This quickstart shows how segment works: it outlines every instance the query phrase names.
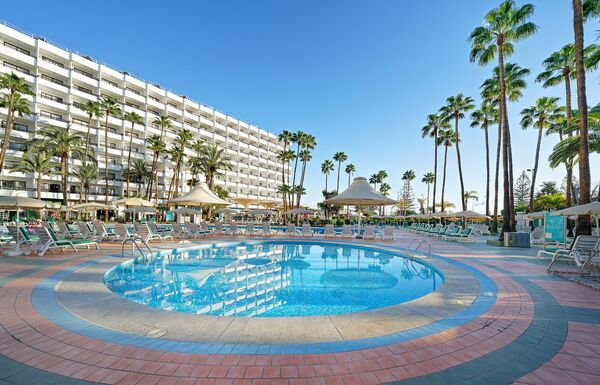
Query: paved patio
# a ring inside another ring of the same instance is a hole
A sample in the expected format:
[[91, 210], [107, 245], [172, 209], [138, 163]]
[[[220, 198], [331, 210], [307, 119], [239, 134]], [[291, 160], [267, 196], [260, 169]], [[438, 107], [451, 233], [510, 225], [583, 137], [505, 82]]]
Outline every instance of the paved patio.
[[[0, 258], [0, 384], [139, 384], [274, 385], [371, 385], [383, 383], [449, 384], [600, 384], [600, 292], [549, 274], [543, 263], [535, 259], [533, 250], [507, 250], [478, 243], [471, 245], [432, 241], [433, 260], [455, 262], [479, 277], [480, 289], [488, 281], [496, 290], [487, 307], [485, 292], [465, 307], [438, 319], [442, 324], [416, 325], [380, 337], [377, 344], [363, 345], [347, 335], [336, 343], [345, 343], [342, 348], [328, 349], [319, 344], [288, 351], [285, 344], [252, 344], [212, 341], [209, 351], [202, 340], [198, 346], [186, 344], [186, 339], [150, 338], [138, 329], [112, 324], [102, 325], [99, 319], [88, 319], [89, 312], [71, 312], [67, 307], [87, 306], [85, 298], [62, 304], [60, 289], [75, 284], [72, 274], [101, 266], [97, 262], [120, 251], [120, 247], [109, 243], [102, 244], [100, 254], [96, 251], [47, 255], [42, 257]], [[415, 235], [398, 231], [395, 244], [378, 242], [384, 248], [404, 248]], [[173, 244], [155, 244], [155, 249], [172, 248]], [[55, 284], [66, 279], [55, 292]], [[89, 285], [98, 278], [91, 275]]]

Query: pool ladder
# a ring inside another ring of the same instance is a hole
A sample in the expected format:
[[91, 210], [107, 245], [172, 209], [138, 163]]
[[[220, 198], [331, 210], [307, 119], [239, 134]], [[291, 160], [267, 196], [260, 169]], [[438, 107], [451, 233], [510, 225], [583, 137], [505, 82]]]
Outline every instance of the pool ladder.
[[[431, 243], [427, 240], [425, 240], [413, 239], [409, 244], [407, 248], [408, 251], [412, 253], [413, 258], [418, 251], [420, 256], [422, 258], [428, 258], [431, 254]], [[426, 256], [423, 252], [423, 245], [427, 245], [427, 253]], [[412, 245], [416, 245], [415, 249]]]
[[[139, 252], [142, 257], [146, 255], [141, 247], [142, 244], [149, 253], [153, 253], [144, 239], [138, 236], [134, 236], [126, 239], [122, 243], [122, 249], [121, 256], [122, 258], [128, 255], [133, 257], [136, 250]], [[131, 253], [125, 251], [125, 245], [130, 242], [132, 245]]]

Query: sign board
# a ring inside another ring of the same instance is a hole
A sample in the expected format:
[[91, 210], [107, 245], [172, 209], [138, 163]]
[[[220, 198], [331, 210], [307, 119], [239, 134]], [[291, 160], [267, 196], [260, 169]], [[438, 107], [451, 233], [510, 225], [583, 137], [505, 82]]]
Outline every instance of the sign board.
[[173, 221], [174, 217], [174, 213], [169, 211], [167, 211], [166, 214], [166, 221], [169, 222]]
[[554, 216], [550, 215], [550, 212], [545, 212], [545, 237], [547, 241], [551, 241], [555, 242], [564, 243], [565, 241], [565, 217], [561, 216]]

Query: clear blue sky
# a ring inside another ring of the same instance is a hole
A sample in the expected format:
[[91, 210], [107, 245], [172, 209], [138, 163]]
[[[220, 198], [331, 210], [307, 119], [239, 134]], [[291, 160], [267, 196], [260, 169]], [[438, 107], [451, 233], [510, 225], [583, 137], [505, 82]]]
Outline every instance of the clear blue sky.
[[[62, 1], [7, 2], [3, 7], [3, 16], [8, 22], [139, 77], [157, 82], [178, 93], [276, 133], [283, 129], [308, 131], [316, 136], [318, 144], [308, 171], [306, 202], [313, 205], [320, 199], [325, 177], [320, 172], [320, 163], [338, 151], [345, 151], [358, 170], [357, 175], [367, 176], [380, 169], [387, 170], [394, 198], [401, 185], [402, 172], [414, 169], [419, 178], [433, 167], [432, 142], [419, 136], [427, 114], [437, 111], [448, 96], [461, 92], [479, 99], [479, 84], [491, 74], [492, 66], [481, 68], [469, 62], [468, 35], [481, 21], [486, 11], [498, 5], [500, 1], [475, 0], [414, 2], [402, 1], [223, 1], [202, 2], [180, 1], [122, 1], [104, 0], [100, 2]], [[513, 136], [515, 174], [533, 166], [536, 132], [520, 130], [518, 113], [541, 96], [563, 96], [563, 88], [544, 89], [533, 81], [541, 69], [541, 62], [552, 52], [572, 40], [572, 11], [568, 0], [537, 1], [533, 20], [539, 27], [538, 34], [516, 45], [516, 53], [510, 60], [532, 70], [524, 98], [509, 107]], [[483, 132], [469, 127], [465, 119], [460, 125], [466, 189], [478, 191], [481, 199], [477, 211], [483, 210], [485, 180]], [[550, 149], [557, 141], [557, 137], [544, 137], [539, 181], [550, 180], [563, 181], [564, 169], [550, 170], [546, 161]], [[448, 162], [447, 199], [457, 204], [460, 200], [455, 153], [451, 151]], [[598, 104], [600, 72], [588, 74], [588, 103]], [[591, 165], [593, 183], [599, 183], [600, 157], [594, 153]], [[586, 43], [596, 42], [598, 22], [586, 26]], [[427, 191], [421, 183], [416, 183], [416, 196]]]

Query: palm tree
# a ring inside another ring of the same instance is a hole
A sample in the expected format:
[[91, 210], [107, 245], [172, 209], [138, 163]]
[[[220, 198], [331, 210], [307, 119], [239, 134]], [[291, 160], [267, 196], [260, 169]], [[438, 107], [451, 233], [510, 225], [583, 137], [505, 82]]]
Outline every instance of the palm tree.
[[[522, 93], [526, 86], [525, 77], [529, 75], [530, 70], [513, 63], [507, 63], [505, 66], [505, 90], [507, 99], [514, 103], [522, 97]], [[502, 127], [502, 119], [497, 119], [498, 128], [495, 169], [495, 181], [494, 200], [493, 219], [490, 231], [497, 232], [498, 224], [498, 205], [500, 165], [500, 160], [502, 137], [503, 128]], [[493, 69], [493, 77], [485, 80], [481, 86], [481, 96], [485, 101], [499, 105], [500, 94], [499, 83], [499, 76], [500, 72], [498, 66]], [[509, 157], [509, 164], [512, 164], [512, 159]], [[497, 115], [500, 116], [500, 111]]]
[[388, 173], [384, 170], [379, 170], [376, 175], [377, 175], [377, 179], [380, 184], [384, 182], [384, 180], [388, 177]]
[[[292, 134], [292, 143], [296, 143], [295, 159], [291, 187], [293, 191], [296, 186], [296, 178], [298, 162], [300, 158], [300, 150], [303, 142], [307, 134], [302, 131], [298, 131]], [[292, 206], [294, 206], [293, 194], [292, 196]]]
[[[455, 96], [448, 97], [446, 101], [446, 105], [440, 109], [440, 113], [449, 120], [454, 119], [455, 124], [454, 131], [457, 139], [456, 144], [456, 148], [458, 167], [461, 192], [461, 196], [464, 196], [464, 182], [463, 178], [461, 157], [459, 143], [460, 140], [459, 135], [459, 120], [464, 118], [466, 112], [474, 108], [475, 108], [474, 102], [471, 97], [466, 97], [461, 93]], [[466, 202], [463, 197], [462, 203], [463, 210], [466, 210]]]
[[97, 101], [86, 101], [88, 102], [78, 107], [88, 115], [87, 133], [86, 138], [86, 143], [85, 156], [83, 160], [83, 164], [87, 163], [88, 158], [90, 142], [91, 129], [93, 118], [96, 117], [96, 119], [103, 117], [104, 115], [101, 109], [101, 104]]
[[80, 182], [83, 188], [80, 192], [80, 196], [84, 195], [86, 204], [88, 201], [88, 196], [91, 184], [99, 178], [99, 172], [97, 166], [94, 164], [90, 163], [77, 167], [73, 173], [73, 174]]
[[[154, 184], [156, 196], [155, 201], [158, 205], [158, 161], [160, 156], [160, 152], [154, 152], [153, 156], [152, 165], [151, 171], [152, 177], [150, 181], [148, 190], [149, 194], [147, 199], [150, 200], [153, 186]], [[162, 141], [164, 137], [164, 132], [167, 128], [171, 128], [172, 126], [170, 118], [167, 116], [159, 115], [152, 123], [155, 127], [160, 127], [161, 134], [157, 137]]]
[[348, 157], [347, 156], [344, 152], [336, 152], [333, 157], [333, 160], [338, 162], [337, 173], [337, 177], [336, 192], [339, 192], [339, 182], [341, 167], [342, 163], [346, 161]]
[[41, 199], [42, 179], [44, 175], [51, 175], [56, 174], [55, 168], [59, 166], [59, 164], [53, 161], [52, 155], [45, 151], [37, 149], [25, 152], [22, 159], [21, 159], [11, 168], [10, 173], [17, 172], [28, 174], [33, 174], [36, 179], [36, 183], [37, 199]]
[[464, 199], [466, 201], [473, 200], [473, 204], [472, 209], [474, 212], [474, 202], [479, 200], [479, 198], [477, 192], [478, 191], [472, 190], [470, 191], [465, 192]]
[[[380, 188], [379, 190], [382, 195], [387, 196], [388, 196], [390, 191], [391, 191], [391, 187], [388, 183], [384, 182], [382, 184], [381, 182]], [[384, 215], [385, 213], [385, 206], [380, 206], [380, 215]]]
[[[127, 169], [129, 169], [131, 165], [131, 154], [132, 148], [133, 132], [135, 124], [144, 124], [144, 119], [140, 115], [135, 112], [129, 112], [123, 115], [123, 119], [131, 123], [131, 129], [128, 150], [127, 165]], [[129, 198], [129, 189], [130, 179], [128, 175], [126, 178], [126, 187], [127, 195]], [[91, 117], [90, 120], [91, 123]]]
[[171, 151], [171, 155], [172, 161], [175, 165], [173, 172], [173, 176], [170, 183], [168, 191], [168, 200], [178, 195], [178, 187], [180, 179], [180, 175], [184, 164], [185, 148], [189, 146], [189, 142], [193, 137], [193, 132], [185, 128], [179, 130], [174, 141], [175, 146]]
[[[109, 96], [105, 96], [100, 99], [100, 108], [105, 118], [105, 124], [104, 128], [105, 134], [104, 138], [105, 162], [105, 204], [108, 205], [109, 185], [109, 175], [108, 168], [109, 164], [108, 155], [108, 132], [109, 128], [108, 125], [108, 121], [110, 116], [119, 117], [121, 114], [121, 109], [118, 102], [114, 97]], [[108, 220], [108, 208], [105, 211], [105, 220]]]
[[434, 174], [433, 189], [432, 212], [435, 212], [436, 202], [437, 174], [437, 168], [438, 158], [437, 154], [438, 142], [438, 135], [441, 130], [449, 129], [451, 127], [448, 119], [440, 114], [430, 114], [427, 118], [427, 124], [421, 129], [422, 137], [428, 136], [433, 138], [434, 148], [434, 169], [433, 176]]
[[[535, 106], [523, 109], [521, 112], [521, 126], [525, 129], [533, 126], [538, 129], [538, 133], [537, 142], [534, 165], [531, 184], [535, 186], [536, 179], [538, 168], [540, 150], [543, 131], [551, 126], [554, 121], [562, 116], [563, 108], [556, 105], [559, 98], [553, 97], [543, 97], [538, 99], [537, 100]], [[529, 207], [530, 212], [533, 212], [534, 198], [534, 192], [531, 188]]]
[[489, 134], [488, 130], [489, 126], [497, 123], [498, 119], [498, 109], [494, 102], [491, 102], [484, 100], [481, 105], [480, 109], [474, 111], [471, 115], [471, 127], [480, 127], [484, 130], [484, 134], [486, 153], [486, 215], [489, 216], [490, 212], [489, 200], [490, 186], [490, 164], [489, 141]]
[[31, 145], [31, 151], [45, 151], [49, 154], [60, 158], [61, 169], [60, 173], [62, 186], [63, 198], [63, 204], [67, 206], [68, 198], [68, 178], [69, 173], [68, 168], [69, 158], [73, 158], [82, 159], [85, 155], [85, 137], [82, 133], [74, 131], [72, 133], [68, 128], [54, 127], [42, 127], [36, 133], [37, 137], [27, 142]]
[[[555, 146], [549, 157], [550, 167], [555, 168], [567, 161], [576, 162], [579, 154], [579, 135], [573, 135], [565, 138], [557, 144]], [[589, 132], [589, 151], [595, 153], [600, 153], [600, 106], [596, 106], [590, 110], [588, 114]], [[573, 111], [574, 121], [576, 121], [579, 117], [578, 111]], [[575, 123], [573, 123], [570, 128], [574, 130]]]
[[[286, 178], [286, 169], [289, 169], [289, 165], [291, 161], [295, 158], [295, 153], [291, 150], [283, 150], [278, 154], [278, 158], [282, 163], [282, 185], [288, 185], [289, 181], [289, 174]], [[282, 193], [282, 197], [284, 205], [286, 207], [287, 195], [287, 188], [285, 193]], [[286, 221], [287, 217], [284, 215], [284, 222]]]
[[328, 191], [328, 176], [334, 169], [334, 165], [332, 161], [328, 159], [321, 164], [321, 171], [325, 176], [325, 191]]
[[380, 178], [379, 177], [377, 173], [373, 174], [369, 177], [369, 183], [372, 184], [373, 184], [373, 189], [376, 190], [377, 190], [377, 183], [378, 183]]
[[345, 171], [348, 175], [348, 186], [349, 186], [351, 181], [351, 177], [356, 171], [355, 165], [353, 164], [349, 164], [345, 167]]
[[190, 145], [191, 150], [197, 155], [191, 156], [188, 159], [188, 166], [190, 169], [192, 176], [191, 180], [188, 181], [188, 186], [193, 187], [197, 185], [198, 179], [198, 175], [200, 172], [200, 155], [204, 150], [205, 143], [203, 139], [198, 139]]
[[427, 207], [426, 205], [427, 210], [429, 210], [430, 190], [430, 186], [435, 183], [435, 175], [433, 172], [429, 172], [425, 174], [424, 174], [422, 179], [421, 181], [427, 185], [427, 197], [426, 201]]
[[471, 62], [477, 61], [480, 66], [485, 66], [497, 57], [499, 72], [499, 111], [502, 128], [502, 146], [504, 206], [503, 215], [503, 232], [515, 232], [515, 221], [513, 187], [513, 169], [509, 161], [512, 157], [509, 122], [506, 107], [506, 83], [504, 58], [510, 56], [514, 51], [514, 43], [533, 35], [537, 29], [536, 24], [526, 21], [532, 16], [534, 9], [533, 4], [526, 4], [518, 8], [513, 0], [505, 0], [500, 6], [489, 11], [484, 17], [484, 25], [475, 29], [470, 35], [472, 49], [470, 55]]
[[[283, 204], [284, 209], [284, 213], [289, 210], [288, 209], [288, 201], [284, 198], [292, 193], [292, 191], [289, 185], [285, 184], [283, 184], [278, 186], [277, 191], [280, 194], [284, 197]], [[287, 215], [283, 216], [286, 217]]]
[[[575, 64], [577, 84], [577, 96], [579, 116], [579, 152], [578, 156], [579, 160], [579, 204], [585, 204], [590, 203], [591, 199], [591, 179], [589, 161], [589, 142], [586, 89], [586, 81], [584, 63], [584, 35], [583, 26], [584, 18], [582, 0], [573, 0], [573, 9], [574, 17], [573, 21], [575, 44]], [[591, 224], [589, 216], [577, 216], [577, 231], [578, 235], [587, 235], [591, 234]], [[586, 8], [586, 13], [590, 11]]]
[[299, 189], [296, 190], [296, 207], [299, 208], [300, 206], [300, 200], [302, 193], [304, 191], [304, 182], [305, 172], [308, 161], [310, 161], [312, 157], [310, 151], [316, 147], [316, 139], [313, 135], [309, 134], [303, 134], [300, 141], [302, 151], [298, 154], [302, 161], [302, 167], [301, 176], [299, 184]]
[[15, 115], [21, 116], [26, 115], [31, 115], [28, 101], [24, 97], [24, 95], [34, 95], [34, 93], [29, 85], [25, 81], [25, 79], [20, 77], [13, 73], [9, 74], [4, 74], [0, 75], [0, 90], [6, 90], [9, 92], [0, 94], [0, 107], [7, 109], [7, 117], [2, 144], [0, 152], [0, 174], [3, 169], [4, 161], [14, 123]]
[[[283, 130], [278, 136], [278, 141], [283, 142], [283, 149], [280, 153], [280, 157], [279, 157], [282, 162], [282, 184], [286, 184], [285, 174], [286, 166], [289, 166], [289, 162], [293, 159], [293, 152], [289, 151], [288, 148], [290, 144], [294, 139], [294, 135], [288, 130]], [[281, 155], [285, 153], [287, 155]], [[290, 159], [290, 153], [292, 157]]]
[[153, 183], [156, 178], [156, 191], [155, 204], [158, 205], [158, 184], [157, 177], [158, 173], [154, 173], [156, 161], [160, 156], [166, 149], [166, 145], [159, 135], [153, 135], [146, 139], [149, 150], [153, 152], [153, 159], [150, 174], [149, 182], [147, 187], [146, 196], [149, 201], [152, 197], [152, 193]]
[[[565, 88], [565, 112], [567, 125], [566, 130], [569, 136], [573, 136], [569, 126], [572, 118], [571, 91], [571, 80], [576, 79], [575, 48], [574, 44], [570, 43], [565, 45], [558, 51], [552, 53], [548, 58], [543, 61], [544, 70], [537, 76], [536, 81], [541, 82], [544, 88], [555, 86], [564, 82]], [[584, 56], [586, 71], [597, 66], [599, 47], [595, 45], [590, 45], [584, 49]], [[566, 207], [570, 207], [572, 200], [572, 171], [573, 163], [568, 159], [565, 163], [567, 174]], [[559, 129], [558, 132], [560, 141], [563, 141], [563, 129]]]
[[456, 136], [453, 130], [449, 129], [447, 130], [441, 130], [438, 134], [438, 145], [444, 146], [444, 152], [443, 175], [442, 183], [441, 204], [441, 211], [444, 212], [445, 208], [445, 203], [444, 199], [445, 195], [446, 168], [447, 164], [447, 158], [448, 148], [455, 144], [457, 140]]
[[131, 167], [123, 171], [123, 174], [127, 177], [133, 182], [138, 184], [138, 192], [137, 196], [142, 196], [141, 192], [142, 188], [141, 185], [145, 183], [151, 177], [150, 170], [150, 165], [146, 161], [141, 159], [137, 159], [132, 162]]
[[200, 158], [200, 171], [204, 174], [207, 185], [212, 190], [214, 183], [214, 178], [219, 175], [223, 175], [223, 171], [232, 169], [232, 165], [231, 160], [223, 148], [220, 148], [215, 142], [205, 146]]

